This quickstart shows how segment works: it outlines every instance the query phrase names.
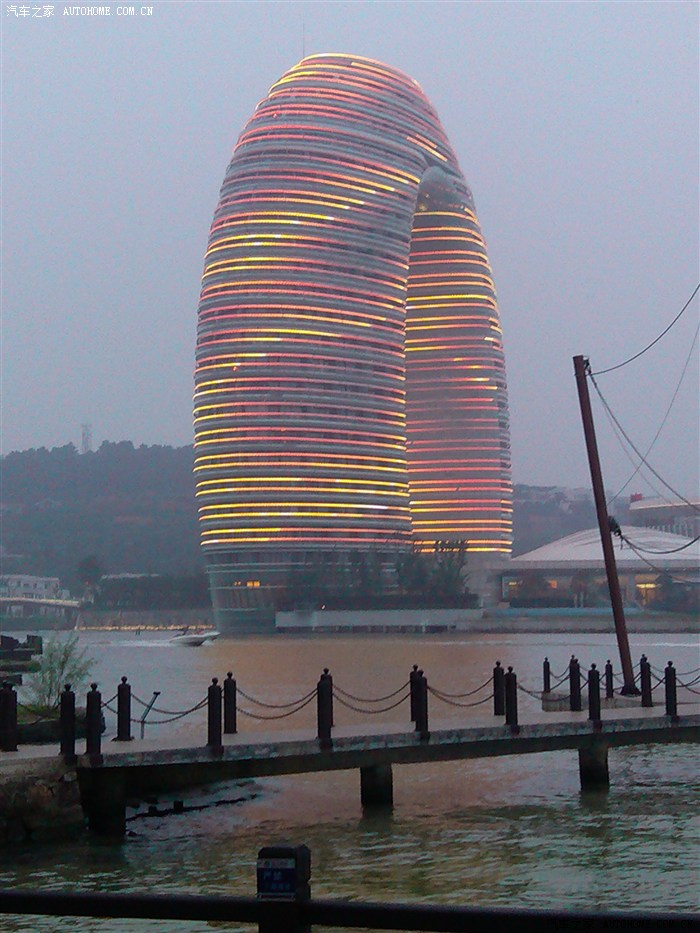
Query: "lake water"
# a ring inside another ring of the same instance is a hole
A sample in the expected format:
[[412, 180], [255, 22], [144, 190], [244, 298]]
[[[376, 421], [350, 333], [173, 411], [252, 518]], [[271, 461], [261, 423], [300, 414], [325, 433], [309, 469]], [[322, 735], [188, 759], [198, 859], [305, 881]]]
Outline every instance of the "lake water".
[[[145, 808], [129, 810], [129, 834], [122, 844], [81, 841], [29, 847], [0, 854], [0, 885], [53, 889], [254, 895], [256, 854], [264, 844], [307, 844], [312, 852], [312, 896], [527, 908], [697, 911], [700, 907], [700, 831], [697, 745], [672, 745], [610, 749], [610, 791], [581, 794], [576, 751], [394, 768], [394, 807], [391, 813], [364, 815], [359, 802], [359, 775], [356, 771], [262, 779], [241, 784], [222, 784], [159, 798], [158, 807], [167, 810], [176, 795], [189, 808], [183, 813], [145, 818]], [[174, 647], [165, 633], [81, 632], [81, 642], [94, 659], [93, 674], [106, 700], [113, 696], [121, 674], [128, 675], [134, 694], [146, 700], [158, 689], [158, 708], [175, 711], [190, 708], [203, 697], [212, 678], [232, 670], [241, 690], [268, 703], [288, 703], [312, 690], [323, 667], [331, 668], [335, 685], [359, 697], [382, 697], [403, 685], [414, 662], [424, 669], [431, 685], [446, 693], [467, 693], [488, 680], [496, 660], [515, 668], [520, 685], [539, 691], [543, 657], [548, 655], [554, 675], [564, 672], [572, 652], [586, 671], [593, 661], [601, 670], [608, 658], [620, 669], [615, 635], [496, 635], [298, 636], [223, 638], [199, 648]], [[0, 925], [6, 932], [81, 931], [202, 931], [214, 928], [206, 923], [4, 917]], [[671, 659], [681, 675], [700, 668], [699, 644], [696, 635], [631, 635], [630, 644], [635, 667], [643, 652], [658, 671]], [[185, 744], [205, 744], [205, 717], [202, 711], [174, 722], [146, 727], [146, 737], [175, 736]], [[258, 721], [239, 714], [240, 732], [300, 730], [307, 736], [315, 735], [315, 704], [290, 719]], [[488, 721], [490, 704], [467, 709], [438, 705], [431, 696], [431, 728]], [[408, 718], [405, 707], [378, 717], [363, 716], [336, 704], [337, 727], [364, 725], [369, 732]], [[542, 712], [536, 699], [520, 693], [520, 722]], [[240, 707], [277, 714], [239, 699]], [[107, 715], [107, 735], [115, 733], [114, 717]], [[249, 925], [225, 927], [251, 931]]]

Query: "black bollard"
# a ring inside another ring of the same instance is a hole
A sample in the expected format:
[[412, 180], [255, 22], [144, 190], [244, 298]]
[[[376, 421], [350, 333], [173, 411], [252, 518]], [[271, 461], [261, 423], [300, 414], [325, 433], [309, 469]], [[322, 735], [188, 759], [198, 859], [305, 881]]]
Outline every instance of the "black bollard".
[[73, 764], [76, 760], [75, 746], [76, 736], [75, 695], [71, 688], [71, 684], [67, 683], [60, 697], [59, 725], [60, 733], [60, 753], [67, 764]]
[[651, 667], [645, 655], [642, 655], [640, 662], [640, 671], [641, 705], [644, 709], [653, 707], [651, 679]]
[[332, 719], [332, 682], [328, 676], [325, 676], [325, 670], [319, 680], [317, 686], [317, 716], [318, 738], [321, 750], [331, 749], [332, 745], [332, 739], [331, 734], [333, 722]]
[[580, 664], [577, 659], [572, 655], [569, 667], [570, 706], [570, 711], [582, 711], [581, 690]]
[[600, 680], [600, 674], [595, 664], [592, 664], [588, 674], [588, 704], [589, 714], [588, 719], [600, 725], [601, 721], [601, 703]]
[[501, 716], [505, 715], [506, 706], [505, 705], [505, 697], [504, 678], [505, 672], [501, 665], [501, 661], [497, 661], [493, 673], [493, 689], [494, 711], [494, 716]]
[[232, 672], [228, 672], [223, 686], [224, 722], [223, 734], [233, 734], [237, 733], [237, 688], [236, 681], [233, 677]]
[[512, 667], [509, 667], [504, 676], [505, 714], [505, 724], [510, 727], [511, 732], [516, 734], [520, 731], [518, 723], [517, 692], [517, 679]]
[[410, 713], [410, 721], [415, 723], [416, 719], [416, 704], [418, 685], [417, 687], [417, 682], [420, 676], [418, 673], [418, 665], [414, 664], [409, 676]]
[[123, 675], [117, 689], [117, 735], [114, 741], [131, 741], [133, 737], [130, 730], [131, 722], [131, 688], [127, 681], [127, 677]]
[[11, 683], [5, 681], [0, 692], [0, 751], [17, 751], [18, 730], [17, 725], [17, 695]]
[[416, 709], [415, 730], [419, 735], [420, 741], [429, 741], [428, 702], [428, 683], [423, 671], [419, 669], [416, 681]]
[[677, 681], [675, 668], [670, 660], [664, 671], [665, 700], [666, 710], [666, 715], [670, 717], [674, 722], [678, 722], [677, 699]]
[[605, 683], [606, 699], [612, 699], [614, 695], [613, 668], [611, 661], [607, 660], [605, 667]]
[[222, 690], [218, 683], [218, 678], [214, 677], [211, 684], [208, 689], [207, 700], [207, 722], [208, 728], [207, 747], [218, 753], [223, 752], [222, 739]]
[[324, 668], [322, 673], [321, 678], [327, 680], [330, 684], [330, 720], [331, 726], [335, 725], [334, 721], [333, 698], [333, 683], [332, 676], [329, 672], [329, 668]]
[[101, 698], [101, 694], [97, 689], [97, 683], [91, 683], [91, 689], [86, 698], [86, 754], [93, 756], [99, 757], [101, 753], [102, 717]]
[[551, 692], [551, 672], [550, 663], [546, 656], [543, 663], [543, 692], [547, 693]]
[[8, 707], [7, 684], [4, 682], [0, 688], [0, 750], [4, 751], [7, 743], [8, 725]]

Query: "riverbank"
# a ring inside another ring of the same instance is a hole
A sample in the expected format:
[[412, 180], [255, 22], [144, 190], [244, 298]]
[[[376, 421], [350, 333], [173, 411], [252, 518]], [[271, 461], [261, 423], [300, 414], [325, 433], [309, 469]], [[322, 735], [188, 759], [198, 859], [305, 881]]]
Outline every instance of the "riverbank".
[[[430, 610], [379, 610], [359, 611], [325, 610], [321, 611], [277, 613], [276, 633], [293, 634], [437, 634], [445, 632], [471, 634], [518, 634], [539, 633], [562, 634], [574, 633], [603, 634], [616, 631], [611, 609], [590, 610], [582, 609], [504, 609], [487, 610], [434, 609]], [[625, 622], [628, 633], [655, 633], [700, 634], [700, 619], [694, 616], [663, 614], [635, 609], [626, 612]]]
[[65, 765], [60, 757], [53, 756], [44, 760], [38, 759], [25, 760], [18, 758], [9, 763], [3, 755], [2, 776], [0, 783], [0, 846], [10, 846], [29, 842], [36, 843], [61, 841], [82, 835], [85, 830], [85, 817], [75, 768]]
[[[472, 634], [561, 634], [572, 633], [603, 634], [616, 631], [611, 609], [519, 609], [500, 608], [487, 610], [321, 610], [313, 612], [277, 613], [276, 626], [262, 631], [222, 628], [223, 637], [329, 634], [357, 635], [376, 634], [437, 634], [446, 632]], [[81, 612], [77, 631], [168, 632], [191, 626], [202, 628], [215, 628], [212, 611], [201, 610], [171, 610], [129, 611], [89, 610]], [[630, 634], [670, 633], [700, 635], [700, 620], [699, 616], [654, 612], [634, 608], [625, 610], [625, 625]], [[39, 627], [34, 620], [4, 619], [3, 627], [7, 632], [66, 631], [66, 626], [59, 620], [44, 619]]]

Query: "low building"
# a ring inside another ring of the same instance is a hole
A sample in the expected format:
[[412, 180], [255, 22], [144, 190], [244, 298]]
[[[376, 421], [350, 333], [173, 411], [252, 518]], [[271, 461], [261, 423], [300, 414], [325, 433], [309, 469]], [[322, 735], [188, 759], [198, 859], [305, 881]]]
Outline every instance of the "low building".
[[[513, 607], [574, 607], [589, 608], [609, 604], [606, 568], [598, 527], [573, 534], [512, 559], [500, 577], [502, 601]], [[700, 540], [640, 526], [628, 526], [620, 528], [621, 535], [613, 537], [615, 560], [623, 602], [628, 606], [661, 607], [670, 601], [683, 602], [679, 597], [686, 596], [689, 608], [696, 602], [700, 581]]]
[[700, 499], [688, 500], [678, 499], [672, 502], [659, 498], [645, 498], [635, 495], [630, 498], [629, 512], [630, 524], [659, 530], [694, 538], [700, 535]]
[[[15, 616], [38, 615], [50, 615], [59, 614], [63, 611], [63, 607], [47, 605], [45, 601], [69, 600], [70, 596], [69, 592], [62, 587], [58, 577], [44, 577], [25, 574], [5, 574], [0, 579], [0, 600], [4, 603], [3, 609], [7, 614]], [[36, 606], [31, 605], [34, 600], [39, 601]]]

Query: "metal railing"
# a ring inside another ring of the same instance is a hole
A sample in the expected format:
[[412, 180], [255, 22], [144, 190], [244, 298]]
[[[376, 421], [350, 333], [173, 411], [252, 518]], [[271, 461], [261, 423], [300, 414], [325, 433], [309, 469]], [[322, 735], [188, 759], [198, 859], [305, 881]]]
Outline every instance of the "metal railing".
[[51, 892], [29, 889], [0, 892], [0, 914], [44, 916], [141, 919], [208, 922], [212, 921], [257, 924], [259, 933], [304, 933], [317, 924], [322, 927], [402, 931], [431, 931], [439, 933], [516, 933], [530, 925], [540, 933], [610, 933], [637, 929], [646, 933], [697, 933], [700, 923], [699, 914], [666, 912], [614, 911], [607, 912], [468, 907], [396, 903], [366, 903], [337, 900], [261, 900], [256, 897], [240, 897], [174, 894], [169, 895]]

